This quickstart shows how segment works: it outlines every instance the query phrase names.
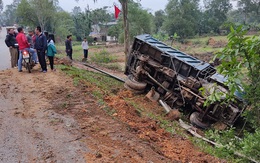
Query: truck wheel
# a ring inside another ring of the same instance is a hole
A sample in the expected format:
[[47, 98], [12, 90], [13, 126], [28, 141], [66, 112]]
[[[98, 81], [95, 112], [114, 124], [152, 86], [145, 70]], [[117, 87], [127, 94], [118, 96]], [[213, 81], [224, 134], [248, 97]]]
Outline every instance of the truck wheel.
[[137, 90], [130, 88], [125, 82], [124, 86], [126, 89], [131, 91], [135, 94], [140, 94], [144, 93], [144, 90]]
[[209, 127], [210, 125], [210, 124], [206, 122], [202, 122], [199, 117], [199, 113], [197, 112], [193, 112], [190, 116], [190, 122], [194, 125], [203, 129], [205, 129]]
[[134, 79], [133, 75], [129, 75], [126, 81], [125, 82], [126, 85], [131, 88], [135, 90], [144, 90], [146, 88], [147, 84], [148, 83], [139, 82]]

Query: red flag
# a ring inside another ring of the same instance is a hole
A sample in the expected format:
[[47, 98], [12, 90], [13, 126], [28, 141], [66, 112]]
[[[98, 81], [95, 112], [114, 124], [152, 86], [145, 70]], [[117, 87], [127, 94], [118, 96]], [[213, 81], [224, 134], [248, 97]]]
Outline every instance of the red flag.
[[118, 19], [118, 16], [121, 11], [118, 7], [114, 5], [115, 11], [115, 19]]

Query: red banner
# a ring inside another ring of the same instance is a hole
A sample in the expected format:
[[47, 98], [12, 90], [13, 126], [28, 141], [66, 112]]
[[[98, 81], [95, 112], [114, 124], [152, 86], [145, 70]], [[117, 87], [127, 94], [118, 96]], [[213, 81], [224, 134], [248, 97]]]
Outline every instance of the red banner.
[[118, 7], [114, 5], [115, 11], [115, 19], [118, 19], [119, 14], [121, 11]]

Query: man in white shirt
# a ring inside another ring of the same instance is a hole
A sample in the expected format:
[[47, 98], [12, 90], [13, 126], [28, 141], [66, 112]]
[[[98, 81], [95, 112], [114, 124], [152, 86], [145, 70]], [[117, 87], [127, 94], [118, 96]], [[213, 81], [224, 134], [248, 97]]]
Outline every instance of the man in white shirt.
[[87, 60], [88, 56], [88, 51], [89, 45], [88, 47], [88, 42], [85, 37], [83, 43], [82, 41], [82, 46], [84, 53], [84, 59], [82, 60]]

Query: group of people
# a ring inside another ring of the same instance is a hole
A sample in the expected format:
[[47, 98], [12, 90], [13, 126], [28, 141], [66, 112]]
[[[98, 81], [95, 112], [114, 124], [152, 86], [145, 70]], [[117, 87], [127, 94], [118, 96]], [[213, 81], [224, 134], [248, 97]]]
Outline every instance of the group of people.
[[[46, 59], [44, 58], [47, 56], [49, 60], [51, 70], [55, 71], [54, 64], [54, 57], [57, 52], [55, 45], [55, 41], [54, 36], [53, 34], [48, 34], [48, 32], [42, 32], [41, 26], [37, 26], [33, 32], [33, 30], [29, 30], [27, 35], [25, 34], [24, 29], [21, 27], [17, 28], [18, 34], [13, 30], [15, 29], [8, 29], [8, 33], [6, 37], [5, 42], [7, 46], [9, 49], [11, 57], [11, 67], [13, 68], [18, 66], [18, 71], [22, 73], [22, 63], [23, 59], [22, 52], [25, 50], [29, 52], [32, 56], [32, 60], [37, 64], [39, 61], [41, 68], [41, 72], [46, 73], [47, 71]], [[67, 56], [72, 60], [72, 55], [73, 51], [72, 46], [72, 35], [68, 35], [65, 44]], [[83, 50], [84, 56], [84, 60], [87, 60], [88, 56], [88, 48], [89, 50], [88, 42], [86, 38], [85, 37], [81, 45]]]
[[[72, 47], [72, 35], [68, 35], [67, 38], [67, 40], [65, 42], [66, 52], [68, 57], [72, 60], [73, 60], [72, 57], [73, 50]], [[88, 48], [89, 50], [88, 42], [86, 38], [87, 37], [85, 37], [81, 45], [83, 50], [84, 58], [84, 60], [87, 60], [88, 56]]]
[[14, 29], [8, 29], [8, 33], [6, 37], [5, 42], [7, 46], [9, 49], [11, 56], [11, 64], [12, 68], [18, 66], [18, 71], [22, 73], [22, 62], [23, 58], [22, 53], [25, 50], [29, 52], [32, 56], [32, 60], [37, 64], [39, 61], [41, 68], [41, 72], [45, 73], [47, 72], [47, 68], [45, 56], [46, 57], [47, 55], [50, 63], [51, 70], [55, 71], [54, 66], [54, 57], [57, 52], [56, 49], [54, 42], [55, 43], [54, 35], [52, 34], [47, 34], [49, 33], [44, 34], [40, 26], [36, 26], [35, 31], [32, 30], [28, 31], [28, 35], [25, 34], [24, 29], [21, 27], [17, 28], [18, 34], [15, 33]]

